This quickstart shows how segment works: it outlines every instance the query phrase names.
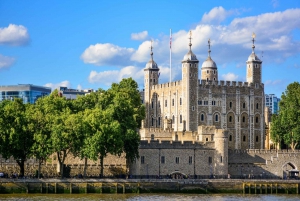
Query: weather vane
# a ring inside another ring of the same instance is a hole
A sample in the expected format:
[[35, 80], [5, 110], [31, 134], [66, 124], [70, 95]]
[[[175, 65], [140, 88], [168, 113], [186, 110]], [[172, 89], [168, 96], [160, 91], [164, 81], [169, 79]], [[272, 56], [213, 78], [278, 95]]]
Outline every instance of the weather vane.
[[192, 35], [192, 31], [190, 29], [189, 36], [190, 34], [189, 40], [190, 38], [190, 43], [189, 44], [191, 50], [192, 42], [191, 44]]

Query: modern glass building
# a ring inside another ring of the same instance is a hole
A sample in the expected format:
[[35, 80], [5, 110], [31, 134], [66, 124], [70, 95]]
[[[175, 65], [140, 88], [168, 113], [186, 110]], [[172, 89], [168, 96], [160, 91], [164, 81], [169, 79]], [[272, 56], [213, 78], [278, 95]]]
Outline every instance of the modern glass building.
[[30, 84], [21, 84], [17, 85], [12, 85], [4, 86], [0, 86], [0, 101], [7, 100], [12, 100], [15, 98], [19, 98], [23, 99], [23, 103], [35, 103], [38, 98], [41, 97], [49, 95], [51, 92], [51, 88], [48, 87], [38, 86]]
[[279, 109], [279, 105], [280, 99], [276, 96], [273, 94], [265, 94], [265, 106], [270, 108], [271, 113], [273, 114], [277, 114], [277, 113]]

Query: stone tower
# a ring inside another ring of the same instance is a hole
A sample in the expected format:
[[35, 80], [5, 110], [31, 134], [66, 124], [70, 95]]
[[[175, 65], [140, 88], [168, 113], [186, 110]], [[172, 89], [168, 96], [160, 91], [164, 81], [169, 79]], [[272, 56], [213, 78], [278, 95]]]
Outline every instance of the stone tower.
[[216, 63], [211, 59], [210, 52], [211, 54], [210, 45], [210, 38], [208, 41], [208, 48], [209, 46], [208, 52], [208, 56], [206, 60], [206, 61], [203, 62], [201, 70], [201, 80], [212, 81], [218, 81], [218, 71]]
[[156, 100], [155, 102], [152, 96], [151, 91], [152, 86], [158, 84], [159, 73], [159, 69], [156, 63], [153, 59], [152, 42], [151, 44], [151, 57], [146, 66], [144, 69], [144, 89], [145, 87], [144, 95], [144, 99], [146, 111], [146, 115], [144, 123], [144, 127], [146, 128], [155, 127], [156, 125], [156, 114], [154, 114], [155, 110], [151, 110], [150, 107], [152, 108], [156, 108]]
[[252, 39], [252, 44], [253, 42], [252, 48], [252, 52], [248, 58], [247, 62], [246, 60], [247, 68], [247, 82], [250, 83], [254, 83], [255, 86], [258, 86], [261, 82], [262, 78], [261, 80], [262, 62], [258, 57], [257, 57], [254, 51], [255, 47], [254, 43], [255, 41], [255, 35], [253, 32]]
[[183, 130], [192, 131], [197, 131], [198, 124], [197, 121], [197, 102], [198, 96], [197, 98], [198, 84], [198, 64], [199, 62], [195, 54], [192, 52], [191, 47], [192, 46], [191, 39], [191, 31], [190, 34], [189, 40], [190, 40], [188, 53], [185, 55], [182, 61], [182, 93], [181, 98], [182, 96], [183, 111], [182, 111], [184, 123], [183, 128]]
[[214, 166], [214, 174], [219, 175], [227, 175], [228, 173], [228, 131], [221, 129], [216, 129], [214, 135], [215, 147]]

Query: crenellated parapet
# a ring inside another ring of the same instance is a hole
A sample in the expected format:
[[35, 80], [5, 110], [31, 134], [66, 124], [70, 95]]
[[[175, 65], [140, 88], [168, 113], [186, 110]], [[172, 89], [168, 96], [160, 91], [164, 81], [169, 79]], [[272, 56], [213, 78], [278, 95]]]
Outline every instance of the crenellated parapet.
[[140, 143], [140, 149], [213, 149], [211, 148], [210, 148], [203, 143], [202, 142], [190, 141], [168, 141], [150, 140], [152, 141], [145, 140], [141, 140]]
[[[204, 87], [208, 86], [217, 87], [246, 87], [253, 88], [255, 87], [253, 83], [237, 81], [226, 81], [222, 80], [218, 81], [214, 81], [208, 80], [210, 81], [204, 80], [199, 80], [199, 87]], [[264, 87], [264, 84], [262, 83], [260, 83], [260, 87]]]
[[182, 81], [180, 80], [178, 81], [171, 82], [160, 84], [158, 84], [151, 86], [151, 90], [155, 90], [162, 89], [162, 90], [167, 89], [174, 87], [180, 86], [182, 85]]

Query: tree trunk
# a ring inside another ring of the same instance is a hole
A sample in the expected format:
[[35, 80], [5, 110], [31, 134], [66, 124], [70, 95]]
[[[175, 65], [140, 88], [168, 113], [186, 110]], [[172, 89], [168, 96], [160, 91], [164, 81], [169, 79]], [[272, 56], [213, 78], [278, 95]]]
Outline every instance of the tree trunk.
[[83, 177], [86, 178], [86, 174], [87, 164], [87, 157], [85, 157], [84, 160], [84, 173]]
[[101, 154], [100, 156], [100, 176], [102, 179], [103, 175], [103, 171], [104, 173], [103, 168], [103, 160], [104, 158]]
[[22, 177], [24, 176], [25, 169], [24, 168], [24, 164], [25, 160], [21, 159], [22, 160], [16, 160], [16, 161], [20, 168], [20, 171], [19, 176]]
[[41, 162], [42, 162], [39, 158], [38, 169], [38, 179], [40, 179], [41, 169]]

